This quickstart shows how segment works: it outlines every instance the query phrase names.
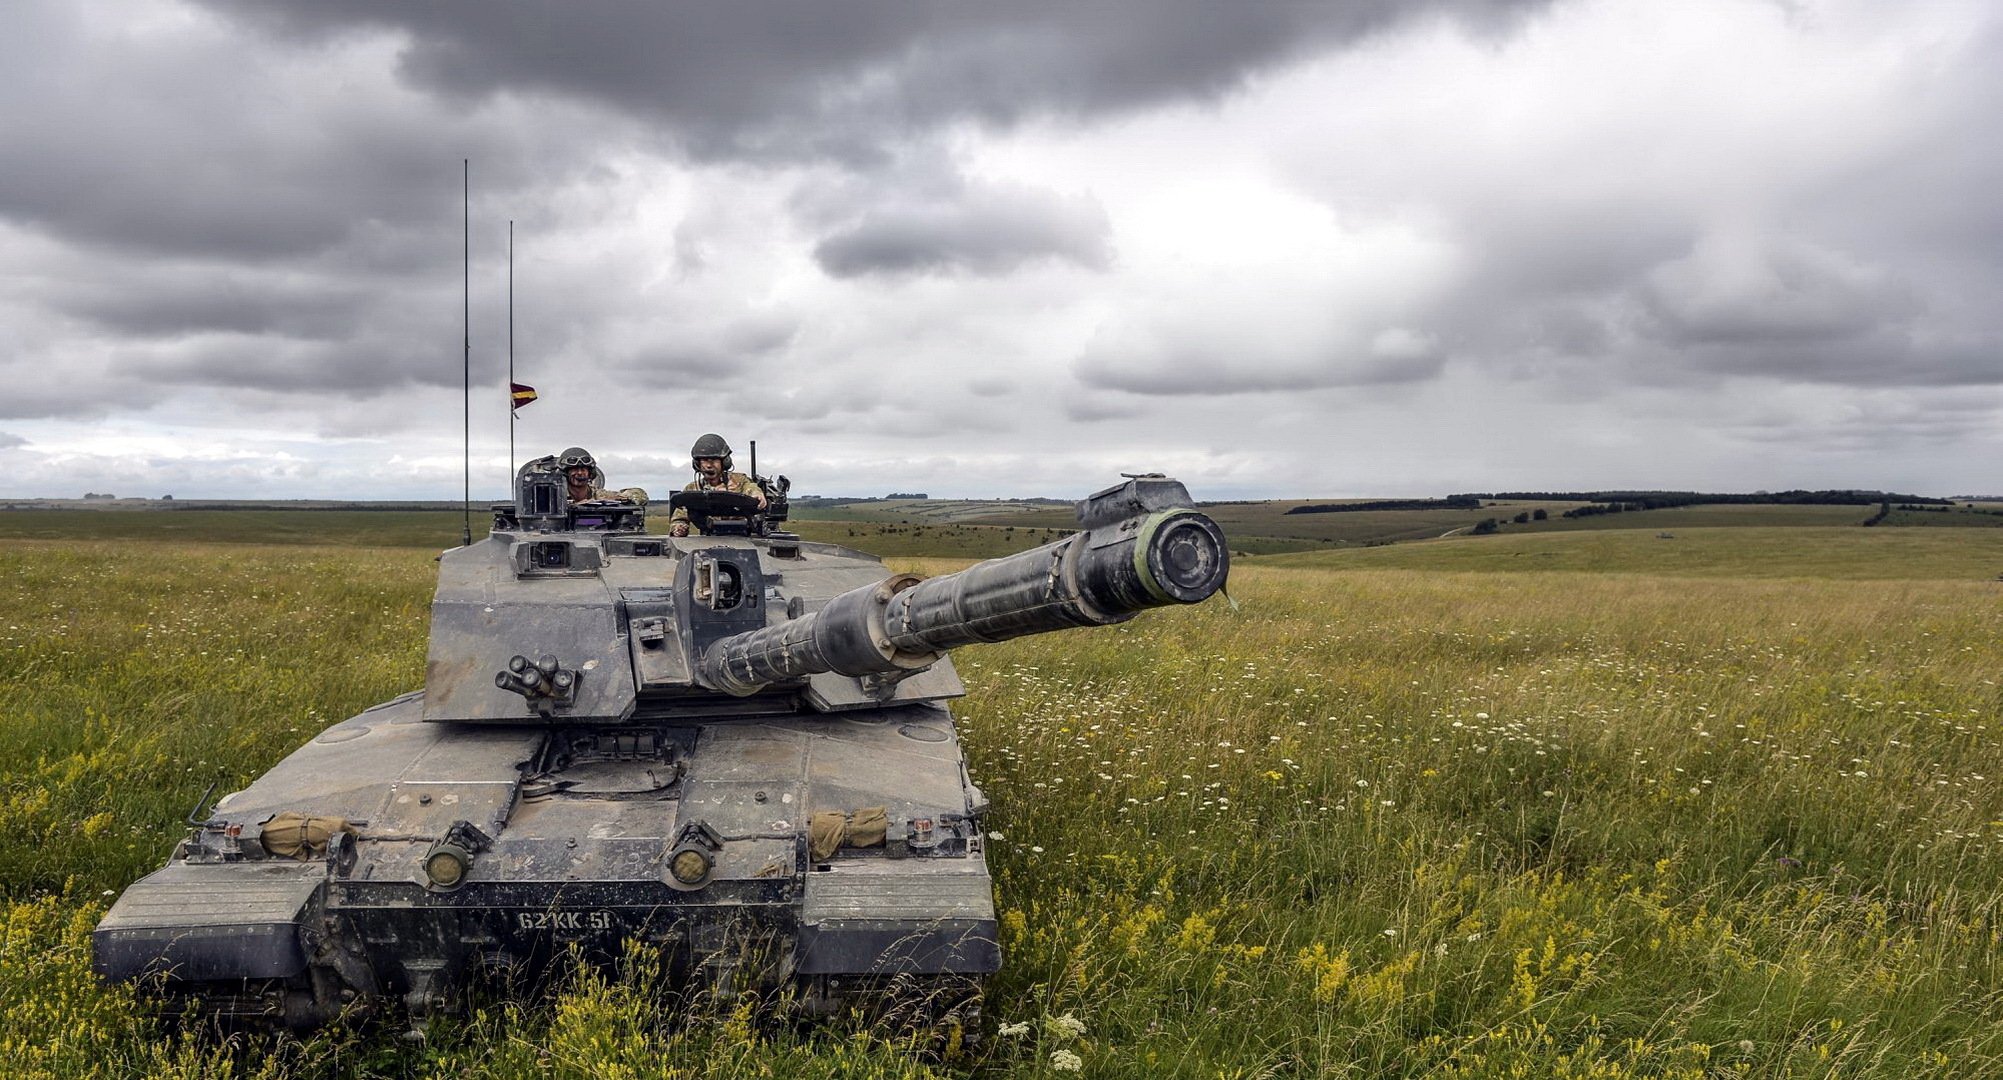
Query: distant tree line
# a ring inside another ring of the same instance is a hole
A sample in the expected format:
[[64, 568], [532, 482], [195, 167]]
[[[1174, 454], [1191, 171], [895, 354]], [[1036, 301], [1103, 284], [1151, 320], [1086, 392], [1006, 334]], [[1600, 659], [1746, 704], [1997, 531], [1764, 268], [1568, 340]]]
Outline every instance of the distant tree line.
[[1569, 509], [1563, 512], [1561, 516], [1565, 518], [1581, 518], [1626, 512], [1630, 510], [1639, 511], [1652, 508], [1642, 504], [1616, 501], [1604, 503], [1595, 503]]
[[1299, 514], [1399, 510], [1450, 509], [1480, 509], [1481, 497], [1472, 495], [1457, 495], [1441, 499], [1380, 500], [1363, 502], [1324, 504], [1308, 504], [1290, 508], [1285, 514]]
[[[1918, 505], [1907, 503], [1902, 503], [1895, 508], [1900, 511], [1946, 513], [1954, 509], [1953, 505]], [[1961, 508], [1959, 512], [1989, 515], [2003, 515], [2003, 510], [1978, 508], [1971, 504]]]
[[890, 493], [883, 497], [887, 500], [924, 500], [928, 499], [927, 493]]

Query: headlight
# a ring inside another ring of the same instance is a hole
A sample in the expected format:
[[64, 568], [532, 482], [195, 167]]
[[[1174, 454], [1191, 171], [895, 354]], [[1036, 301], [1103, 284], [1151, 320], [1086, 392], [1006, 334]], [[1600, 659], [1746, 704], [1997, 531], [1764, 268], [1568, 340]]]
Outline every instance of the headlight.
[[685, 846], [672, 854], [669, 863], [670, 875], [681, 884], [692, 888], [705, 884], [713, 867], [713, 861], [708, 852], [693, 846]]
[[450, 890], [459, 886], [463, 881], [471, 861], [469, 855], [455, 848], [441, 846], [428, 854], [424, 862], [424, 871], [433, 889]]
[[469, 822], [462, 820], [455, 822], [427, 851], [422, 861], [422, 868], [432, 891], [453, 891], [463, 884], [476, 854], [487, 849], [493, 843], [487, 835]]

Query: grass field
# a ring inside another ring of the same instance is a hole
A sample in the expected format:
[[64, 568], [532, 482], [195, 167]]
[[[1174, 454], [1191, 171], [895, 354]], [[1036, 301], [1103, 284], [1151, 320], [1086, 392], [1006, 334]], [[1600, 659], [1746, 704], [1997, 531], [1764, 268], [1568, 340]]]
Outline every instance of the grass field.
[[[1234, 547], [1262, 554], [1437, 538], [1470, 529], [1486, 518], [1500, 521], [1502, 534], [1643, 529], [1657, 531], [1689, 528], [1751, 527], [1856, 526], [1877, 512], [1875, 506], [1766, 505], [1705, 505], [1567, 519], [1561, 515], [1579, 503], [1504, 500], [1473, 510], [1438, 509], [1289, 514], [1287, 509], [1300, 503], [1289, 501], [1217, 504], [1205, 509], [1231, 536]], [[1891, 524], [2003, 526], [2003, 515], [1900, 513]], [[991, 514], [979, 520], [991, 524], [1058, 528], [1069, 521], [1068, 511], [1054, 510]], [[1518, 514], [1532, 514], [1542, 508], [1548, 519], [1517, 524], [1512, 519]]]
[[1268, 565], [1360, 570], [1379, 569], [1488, 572], [1614, 571], [1652, 575], [1751, 578], [1974, 580], [1996, 581], [2003, 572], [2003, 530], [1800, 527], [1746, 527], [1685, 528], [1666, 535], [1630, 529], [1461, 537], [1420, 543], [1336, 550], [1276, 557]]
[[[91, 539], [145, 541], [158, 543], [197, 542], [260, 544], [358, 545], [381, 547], [420, 547], [435, 551], [458, 543], [469, 519], [461, 513], [433, 511], [319, 511], [276, 509], [268, 510], [203, 510], [137, 511], [65, 510], [0, 511], [0, 539]], [[474, 538], [486, 536], [492, 515], [478, 511], [469, 517]]]
[[[1206, 510], [1225, 527], [1238, 554], [1285, 554], [1428, 539], [1466, 532], [1484, 519], [1498, 519], [1502, 536], [1551, 532], [1748, 527], [1857, 526], [1877, 512], [1874, 506], [1713, 505], [1567, 519], [1560, 515], [1577, 503], [1506, 501], [1473, 510], [1371, 511], [1294, 515], [1284, 512], [1297, 501], [1216, 504]], [[139, 510], [65, 509], [0, 512], [0, 539], [63, 539], [75, 537], [289, 544], [354, 544], [440, 548], [457, 542], [467, 519], [461, 512], [433, 510], [181, 509]], [[902, 500], [864, 502], [797, 511], [788, 527], [808, 538], [860, 547], [889, 557], [947, 552], [983, 559], [1048, 542], [1076, 527], [1073, 509], [1009, 501]], [[1882, 525], [2003, 528], [2003, 507], [1983, 506], [1984, 512], [1895, 511]], [[489, 515], [479, 510], [470, 517], [474, 537], [485, 535]], [[1513, 523], [1513, 516], [1544, 509], [1548, 520]]]
[[[971, 694], [959, 707], [975, 777], [995, 801], [993, 845], [1007, 964], [989, 990], [990, 1040], [970, 1061], [931, 1066], [849, 1024], [769, 1030], [661, 995], [639, 957], [623, 978], [583, 973], [542, 997], [497, 1002], [414, 1048], [383, 1028], [226, 1045], [168, 1034], [88, 974], [88, 932], [114, 891], [161, 862], [204, 785], [241, 785], [326, 723], [419, 684], [433, 562], [423, 547], [268, 546], [164, 535], [4, 544], [11, 571], [0, 589], [0, 905], [0, 1072], [10, 1076], [1035, 1076], [1073, 1064], [1087, 1077], [1990, 1077], [2003, 1075], [2003, 688], [2003, 535], [1979, 529], [1694, 528], [1666, 540], [1632, 530], [1470, 538], [1254, 560], [1233, 573], [1232, 597], [1107, 628], [963, 650], [957, 661]], [[962, 563], [905, 557], [894, 564], [933, 573]]]

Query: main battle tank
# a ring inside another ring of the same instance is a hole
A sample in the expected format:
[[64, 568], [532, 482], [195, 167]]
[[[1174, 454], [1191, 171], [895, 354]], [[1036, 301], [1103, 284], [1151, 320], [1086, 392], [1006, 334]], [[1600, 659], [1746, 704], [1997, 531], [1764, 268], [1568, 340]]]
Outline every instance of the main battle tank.
[[677, 538], [647, 533], [645, 507], [608, 501], [570, 505], [557, 461], [525, 464], [487, 539], [443, 553], [433, 607], [425, 687], [331, 726], [248, 786], [196, 811], [166, 866], [127, 888], [93, 932], [94, 970], [109, 980], [148, 980], [169, 999], [218, 1020], [311, 1027], [347, 1009], [400, 1000], [416, 1026], [480, 977], [533, 972], [566, 950], [609, 959], [631, 938], [661, 947], [679, 983], [718, 994], [783, 991], [811, 1012], [861, 1005], [929, 1012], [924, 1021], [963, 1022], [978, 1000], [978, 981], [1002, 963], [981, 819], [988, 802], [969, 777], [947, 700], [965, 693], [946, 652], [960, 645], [1122, 621], [1149, 607], [1202, 601], [1225, 584], [1229, 556], [1222, 533], [1172, 478], [1135, 475], [1078, 503], [1079, 531], [1051, 544], [932, 579], [891, 573], [873, 556], [783, 533], [785, 478], [764, 482], [770, 505], [731, 492], [675, 495], [705, 535]]

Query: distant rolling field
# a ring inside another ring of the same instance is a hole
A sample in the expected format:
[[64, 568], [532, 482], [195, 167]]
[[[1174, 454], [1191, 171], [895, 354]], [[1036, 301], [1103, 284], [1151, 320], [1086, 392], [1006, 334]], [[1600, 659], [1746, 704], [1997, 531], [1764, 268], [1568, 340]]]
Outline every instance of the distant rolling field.
[[1420, 543], [1345, 549], [1263, 559], [1265, 565], [1369, 571], [1395, 569], [1468, 572], [1584, 571], [1672, 576], [1759, 578], [1993, 580], [2003, 573], [2003, 530], [1745, 526], [1678, 529], [1666, 536], [1636, 528], [1458, 537]]
[[[322, 544], [441, 549], [459, 544], [468, 517], [457, 511], [257, 510], [0, 510], [0, 539], [60, 539], [155, 540], [273, 544]], [[470, 517], [472, 535], [477, 539], [487, 534], [492, 514], [478, 508]]]
[[[1414, 510], [1287, 514], [1300, 500], [1213, 504], [1204, 508], [1225, 530], [1234, 552], [1263, 556], [1430, 539], [1466, 532], [1485, 519], [1497, 519], [1500, 535], [1735, 527], [1858, 526], [1877, 512], [1877, 506], [1717, 505], [1563, 518], [1563, 512], [1581, 503], [1503, 501], [1474, 510]], [[458, 544], [465, 517], [456, 510], [268, 509], [0, 510], [0, 540], [84, 537], [292, 544], [328, 543], [440, 549]], [[845, 544], [890, 556], [994, 557], [1053, 540], [1076, 528], [1073, 510], [1005, 500], [900, 500], [866, 502], [799, 510], [788, 526], [808, 539]], [[2003, 512], [1971, 512], [1958, 506], [1948, 511], [1893, 511], [1880, 528], [1960, 526], [2003, 528]], [[479, 508], [471, 516], [473, 536], [485, 536], [489, 513]], [[1545, 510], [1548, 520], [1514, 523], [1514, 516]]]
[[[1485, 519], [1496, 519], [1501, 534], [1708, 527], [1858, 526], [1878, 511], [1876, 506], [1796, 505], [1792, 504], [1708, 505], [1564, 518], [1563, 512], [1585, 504], [1573, 502], [1506, 500], [1487, 503], [1477, 510], [1434, 509], [1355, 511], [1291, 514], [1287, 510], [1304, 504], [1298, 499], [1247, 503], [1220, 503], [1204, 507], [1233, 540], [1233, 545], [1258, 554], [1428, 539], [1470, 529]], [[994, 512], [980, 519], [984, 524], [1059, 527], [1070, 520], [1069, 510]], [[1959, 524], [2003, 526], [2003, 516], [1960, 514], [1897, 514], [1885, 524]], [[1514, 523], [1516, 514], [1533, 515], [1541, 508], [1547, 519]]]
[[[1309, 550], [1339, 544], [1354, 544], [1437, 537], [1446, 532], [1470, 527], [1484, 518], [1496, 516], [1499, 511], [1419, 510], [1349, 512], [1289, 515], [1285, 510], [1302, 504], [1297, 500], [1214, 504], [1201, 508], [1224, 528], [1234, 548], [1259, 553]], [[1071, 508], [1032, 508], [1000, 504], [973, 516], [960, 515], [960, 519], [986, 526], [1067, 530], [1076, 524]], [[895, 520], [916, 523], [932, 519], [924, 512], [925, 503], [911, 502], [892, 504], [866, 504], [868, 509], [854, 511], [865, 521]], [[1552, 516], [1577, 503], [1509, 503], [1508, 515], [1544, 506]]]

